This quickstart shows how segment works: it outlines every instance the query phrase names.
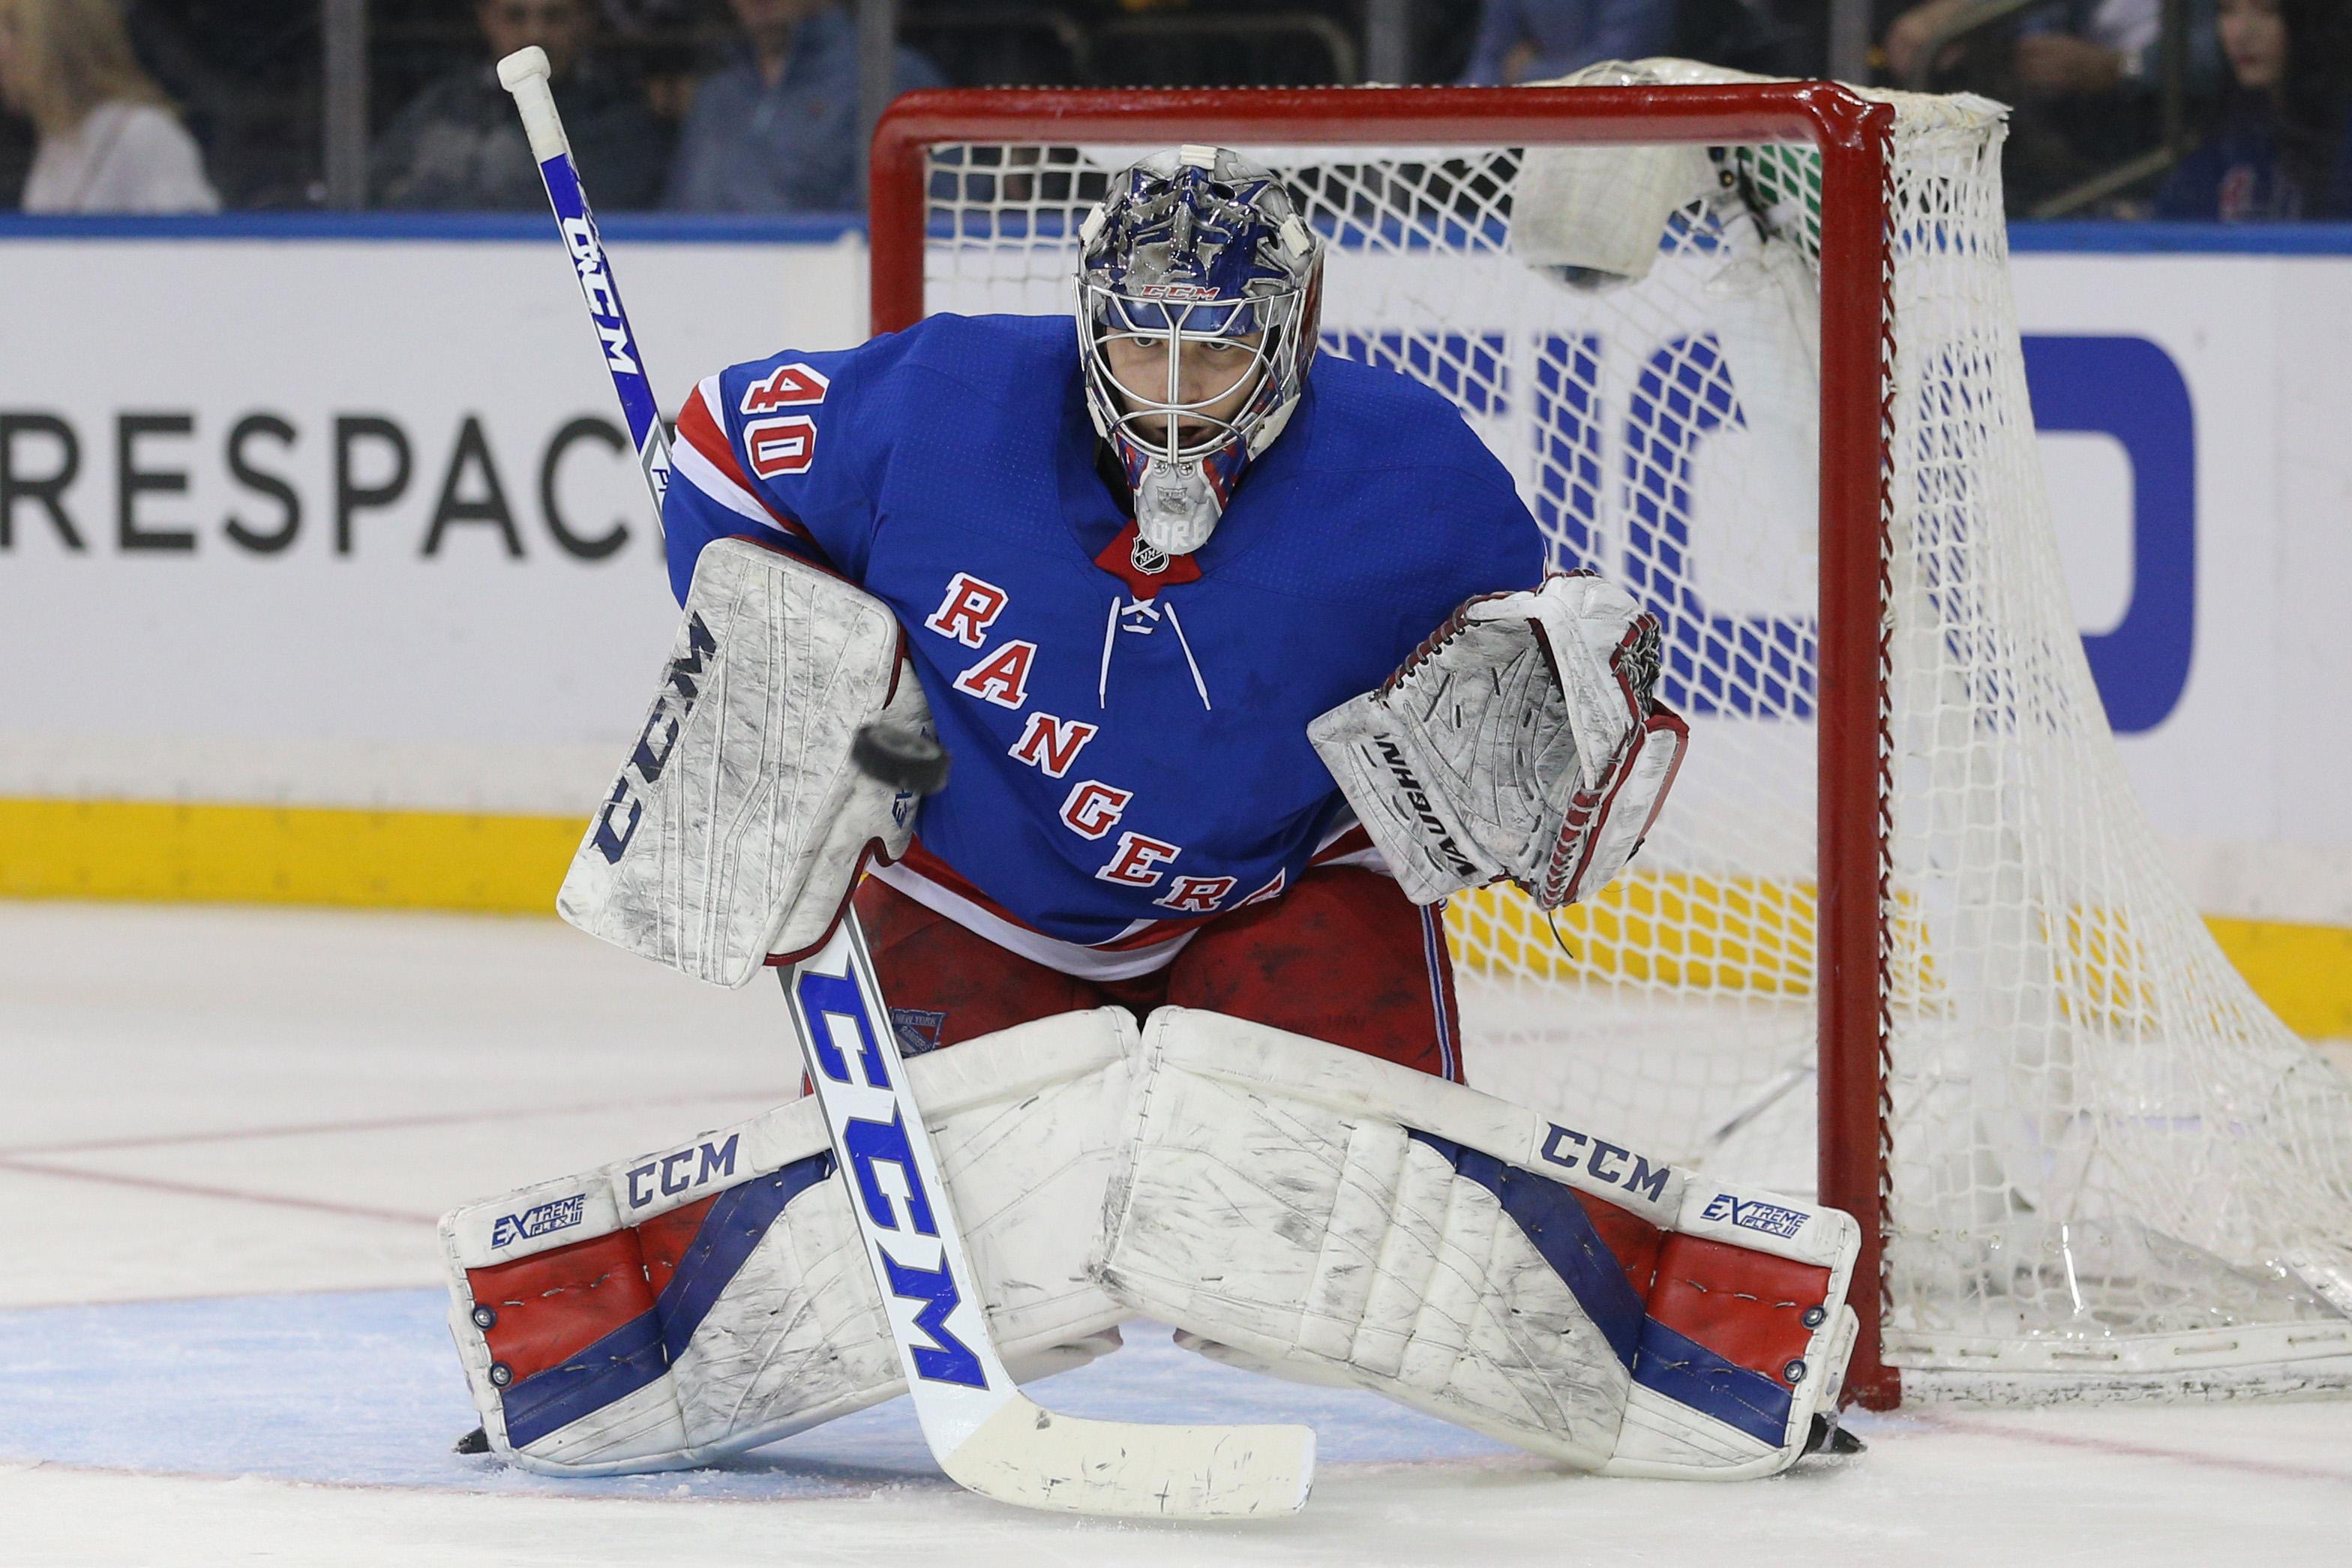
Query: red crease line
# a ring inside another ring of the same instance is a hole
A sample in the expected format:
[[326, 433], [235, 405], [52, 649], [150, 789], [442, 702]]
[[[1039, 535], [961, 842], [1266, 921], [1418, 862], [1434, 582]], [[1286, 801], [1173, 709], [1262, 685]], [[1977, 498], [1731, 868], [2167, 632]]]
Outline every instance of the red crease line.
[[289, 1196], [251, 1192], [111, 1172], [87, 1171], [0, 1155], [0, 1168], [28, 1174], [191, 1196], [284, 1207], [409, 1225], [437, 1226], [438, 1217]]
[[153, 1134], [0, 1149], [0, 1161], [25, 1156], [92, 1153], [341, 1133], [383, 1131], [596, 1113], [645, 1106], [682, 1105], [736, 1099], [762, 1099], [778, 1105], [794, 1097], [789, 1090], [748, 1089], [733, 1091], [706, 1091], [689, 1094], [536, 1107], [511, 1106], [471, 1112], [442, 1113], [308, 1124], [294, 1124], [187, 1134]]
[[2094, 1452], [2113, 1456], [2174, 1461], [2203, 1468], [2228, 1469], [2277, 1479], [2325, 1481], [2352, 1486], [2352, 1472], [2155, 1447], [2083, 1436], [2039, 1431], [2030, 1427], [1961, 1420], [1929, 1411], [1905, 1410], [1902, 1414], [1948, 1434], [1999, 1437], [2047, 1447]]

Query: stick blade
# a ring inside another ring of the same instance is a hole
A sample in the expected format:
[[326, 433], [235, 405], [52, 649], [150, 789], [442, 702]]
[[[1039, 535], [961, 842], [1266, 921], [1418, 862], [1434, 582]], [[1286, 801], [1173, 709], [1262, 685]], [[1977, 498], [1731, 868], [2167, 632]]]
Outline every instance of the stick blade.
[[1211, 1519], [1275, 1517], [1297, 1512], [1305, 1505], [1314, 1477], [1317, 1444], [1312, 1428], [1296, 1425], [1164, 1426], [1089, 1420], [1054, 1413], [1017, 1395], [940, 1461], [950, 1477], [963, 1488], [1002, 1501], [1042, 1510], [1128, 1518]]

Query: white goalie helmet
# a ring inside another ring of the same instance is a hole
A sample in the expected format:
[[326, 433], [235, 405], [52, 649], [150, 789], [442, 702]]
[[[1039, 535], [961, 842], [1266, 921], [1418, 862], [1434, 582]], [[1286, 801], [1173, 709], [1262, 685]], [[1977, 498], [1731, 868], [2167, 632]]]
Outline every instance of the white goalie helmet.
[[[1112, 177], [1108, 194], [1083, 221], [1075, 308], [1087, 401], [1097, 431], [1113, 448], [1135, 494], [1139, 566], [1151, 551], [1165, 557], [1194, 551], [1209, 538], [1247, 465], [1280, 434], [1297, 406], [1317, 343], [1323, 246], [1275, 173], [1228, 149], [1190, 146], [1149, 156]], [[1186, 400], [1181, 371], [1182, 346], [1203, 341], [1246, 350], [1239, 378], [1208, 397]], [[1165, 354], [1166, 382], [1159, 396], [1148, 396], [1113, 377], [1108, 345], [1121, 339]], [[1221, 413], [1236, 386], [1245, 390], [1238, 407]]]

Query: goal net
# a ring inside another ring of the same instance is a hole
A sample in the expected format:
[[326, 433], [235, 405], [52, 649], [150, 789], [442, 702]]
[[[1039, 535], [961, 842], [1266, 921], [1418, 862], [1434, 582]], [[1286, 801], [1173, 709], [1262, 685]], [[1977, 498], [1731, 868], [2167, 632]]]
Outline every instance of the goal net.
[[1847, 114], [1807, 138], [1785, 129], [1795, 89], [1669, 60], [1593, 68], [1564, 92], [1370, 89], [1276, 94], [919, 94], [884, 122], [874, 221], [877, 327], [937, 311], [1066, 312], [1078, 219], [1134, 155], [1179, 141], [1232, 144], [1279, 170], [1328, 245], [1322, 351], [1393, 368], [1445, 393], [1515, 476], [1557, 568], [1594, 567], [1654, 608], [1665, 626], [1664, 695], [1693, 726], [1676, 791], [1632, 869], [1598, 897], [1549, 921], [1508, 888], [1455, 897], [1447, 912], [1473, 1083], [1691, 1166], [1822, 1197], [1855, 1211], [1883, 1249], [1854, 1289], [1868, 1325], [1851, 1384], [1874, 1404], [1906, 1394], [2030, 1399], [2352, 1385], [2352, 1088], [2252, 997], [2172, 883], [2126, 781], [2072, 617], [2043, 491], [2010, 287], [1999, 174], [2001, 113], [1986, 100], [1806, 89]]

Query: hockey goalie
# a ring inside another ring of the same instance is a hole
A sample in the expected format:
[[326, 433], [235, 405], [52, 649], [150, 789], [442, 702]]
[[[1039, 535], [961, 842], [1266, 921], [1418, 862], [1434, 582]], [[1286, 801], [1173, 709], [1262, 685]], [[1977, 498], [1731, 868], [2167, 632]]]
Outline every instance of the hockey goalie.
[[[1070, 319], [940, 316], [843, 352], [780, 354], [710, 375], [684, 402], [664, 521], [684, 624], [638, 742], [582, 841], [560, 908], [589, 932], [719, 985], [814, 951], [853, 900], [1007, 1361], [1029, 1376], [1115, 1351], [1124, 1320], [1157, 1319], [1202, 1355], [1285, 1377], [1370, 1390], [1586, 1471], [1717, 1479], [1779, 1472], [1823, 1437], [1852, 1342], [1855, 1222], [1835, 1210], [1704, 1179], [1615, 1141], [1570, 1105], [1518, 1107], [1466, 1087], [1441, 906], [1449, 894], [1507, 879], [1552, 909], [1599, 889], [1633, 855], [1669, 793], [1687, 731], [1658, 700], [1659, 625], [1595, 575], [1544, 575], [1538, 531], [1504, 469], [1446, 400], [1399, 374], [1317, 354], [1322, 246], [1276, 177], [1228, 150], [1185, 146], [1125, 170], [1086, 219]], [[899, 1361], [819, 1108], [808, 1099], [659, 1151], [466, 1207], [443, 1222], [457, 1336], [489, 1449], [533, 1470], [576, 1476], [693, 1466], [795, 1433], [900, 1392]], [[919, 801], [853, 766], [854, 736], [873, 722], [933, 729], [953, 763], [944, 787]]]

